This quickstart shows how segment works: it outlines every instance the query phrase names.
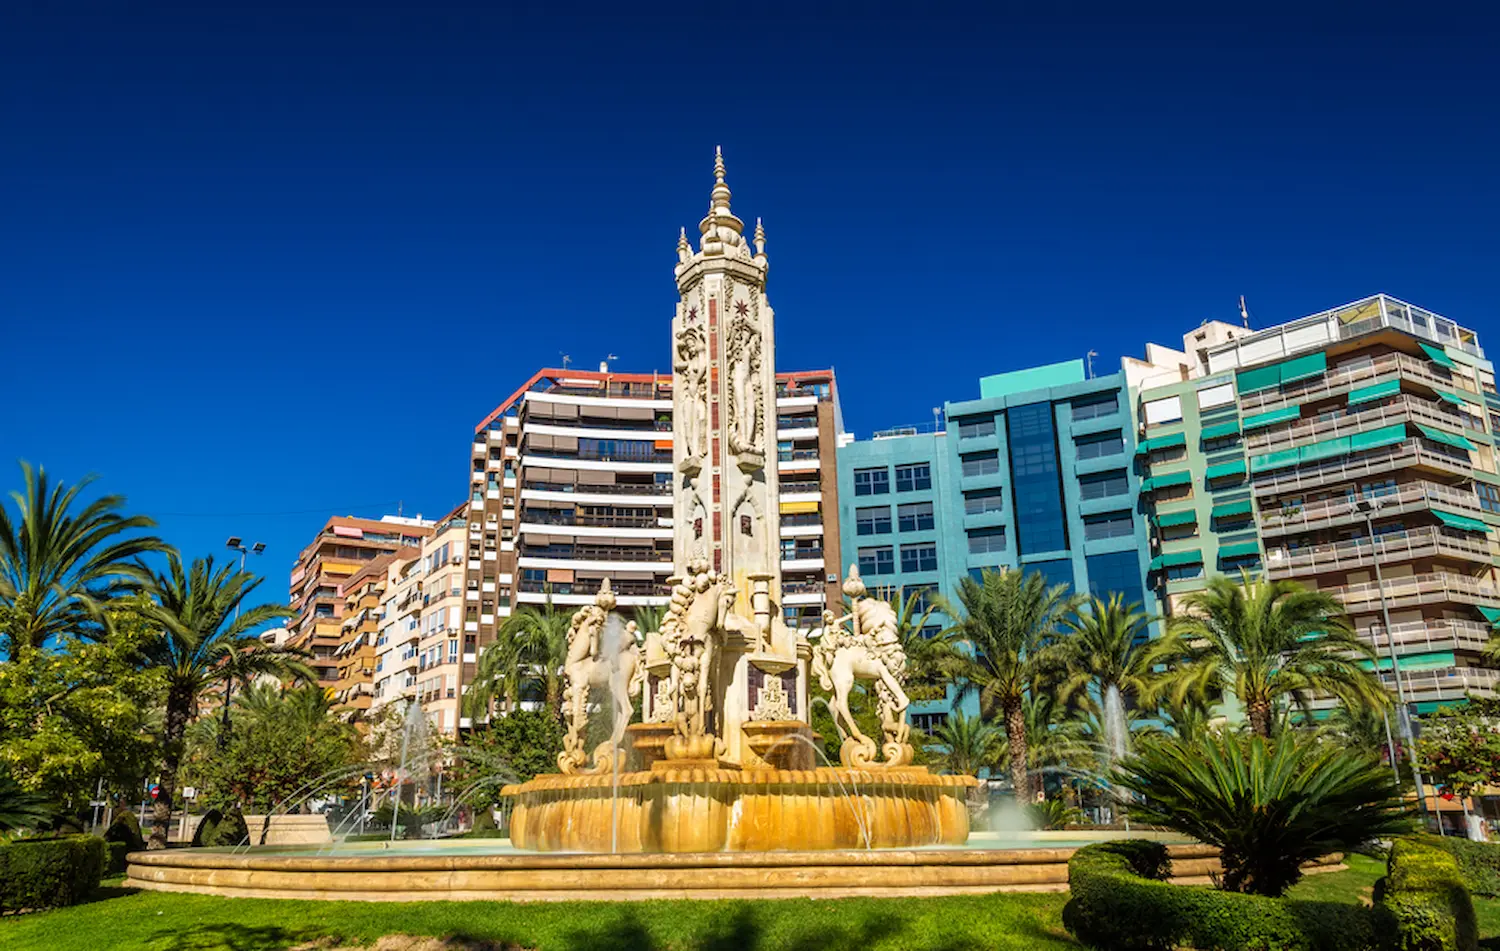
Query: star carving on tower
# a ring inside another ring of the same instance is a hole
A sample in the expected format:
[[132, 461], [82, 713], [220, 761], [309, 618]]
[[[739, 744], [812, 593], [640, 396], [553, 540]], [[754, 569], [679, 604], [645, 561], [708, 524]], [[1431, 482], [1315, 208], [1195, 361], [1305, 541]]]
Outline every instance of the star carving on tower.
[[734, 305], [737, 316], [748, 316], [748, 305], [743, 301], [736, 301]]
[[696, 307], [690, 307], [687, 316], [687, 321], [690, 323], [696, 321], [698, 314]]

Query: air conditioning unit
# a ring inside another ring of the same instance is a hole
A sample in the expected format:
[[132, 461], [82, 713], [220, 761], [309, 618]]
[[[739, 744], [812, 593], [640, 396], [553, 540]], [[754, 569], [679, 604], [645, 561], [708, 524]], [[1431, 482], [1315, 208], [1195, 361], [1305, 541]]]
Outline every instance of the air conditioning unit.
[[827, 573], [825, 577], [827, 583], [832, 584], [838, 582], [838, 575], [835, 573]]
[[463, 559], [459, 556], [455, 556], [450, 558], [450, 566], [458, 566], [463, 563]]

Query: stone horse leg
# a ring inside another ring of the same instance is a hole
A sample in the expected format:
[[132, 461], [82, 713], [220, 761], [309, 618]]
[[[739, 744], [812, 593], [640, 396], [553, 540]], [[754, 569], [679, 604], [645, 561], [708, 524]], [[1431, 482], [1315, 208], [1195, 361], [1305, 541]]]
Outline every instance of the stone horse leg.
[[847, 731], [846, 738], [853, 738], [862, 745], [872, 745], [872, 741], [861, 731], [849, 707], [849, 696], [856, 679], [853, 660], [847, 650], [841, 650], [835, 654], [829, 674], [833, 685], [833, 699], [832, 706], [836, 725]]

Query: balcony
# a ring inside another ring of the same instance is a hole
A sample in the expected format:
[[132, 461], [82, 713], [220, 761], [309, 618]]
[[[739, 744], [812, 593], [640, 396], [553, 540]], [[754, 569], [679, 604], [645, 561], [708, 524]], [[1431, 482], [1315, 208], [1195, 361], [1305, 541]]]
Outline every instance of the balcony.
[[548, 509], [528, 509], [521, 510], [520, 520], [523, 524], [596, 527], [641, 529], [646, 528], [661, 528], [661, 516], [655, 515], [646, 516], [636, 515], [594, 514], [577, 513], [572, 510]]
[[1293, 549], [1271, 548], [1266, 551], [1265, 565], [1269, 578], [1282, 579], [1297, 575], [1349, 570], [1373, 565], [1377, 555], [1382, 565], [1422, 558], [1440, 557], [1488, 565], [1491, 558], [1491, 548], [1484, 536], [1476, 536], [1436, 527], [1426, 527], [1377, 535], [1373, 547], [1368, 537]]
[[1462, 478], [1470, 477], [1472, 472], [1469, 460], [1438, 450], [1425, 439], [1413, 437], [1401, 443], [1353, 456], [1331, 460], [1314, 465], [1253, 475], [1253, 491], [1259, 497], [1270, 496], [1357, 481], [1378, 475], [1385, 476], [1400, 468], [1415, 466]]
[[530, 559], [563, 560], [580, 560], [634, 563], [671, 563], [673, 554], [669, 551], [645, 547], [572, 545], [529, 545], [523, 547], [519, 557], [523, 561]]
[[1354, 507], [1354, 498], [1374, 498], [1379, 500], [1381, 516], [1399, 515], [1411, 511], [1425, 510], [1434, 506], [1480, 517], [1481, 511], [1475, 493], [1427, 481], [1421, 480], [1400, 485], [1396, 490], [1380, 494], [1363, 493], [1353, 498], [1336, 498], [1307, 503], [1283, 504], [1268, 503], [1261, 509], [1259, 523], [1263, 535], [1283, 535], [1348, 524], [1364, 523], [1366, 517]]
[[[572, 582], [558, 583], [524, 580], [519, 583], [518, 590], [523, 593], [583, 596], [591, 598], [598, 593], [600, 581], [596, 579], [584, 579]], [[611, 588], [617, 595], [628, 596], [668, 596], [668, 586], [663, 582], [623, 579], [611, 579]]]
[[671, 465], [673, 456], [672, 452], [646, 448], [635, 449], [623, 447], [614, 450], [566, 450], [555, 448], [540, 449], [527, 447], [525, 455], [528, 460], [541, 460], [543, 465], [549, 460]]
[[779, 482], [779, 492], [781, 496], [796, 495], [821, 495], [821, 483], [817, 481], [793, 480], [788, 480]]
[[1376, 358], [1367, 364], [1330, 369], [1325, 375], [1285, 386], [1245, 394], [1240, 399], [1241, 412], [1249, 415], [1290, 405], [1311, 402], [1343, 394], [1349, 390], [1395, 375], [1428, 387], [1453, 391], [1472, 396], [1475, 403], [1482, 403], [1484, 398], [1468, 389], [1472, 382], [1425, 360], [1399, 353], [1389, 353]]
[[522, 487], [524, 491], [566, 494], [671, 497], [672, 485], [668, 482], [641, 484], [617, 483], [599, 484], [577, 483], [562, 483], [538, 481], [526, 481]]
[[641, 434], [643, 438], [660, 438], [658, 434], [673, 432], [672, 420], [632, 419], [619, 419], [583, 416], [547, 416], [532, 408], [528, 412], [526, 421], [528, 428], [533, 426], [556, 427], [570, 429], [592, 429]]
[[[1493, 697], [1500, 682], [1500, 670], [1485, 668], [1464, 668], [1454, 667], [1430, 671], [1401, 671], [1401, 678], [1409, 699], [1414, 702], [1457, 701], [1471, 693]], [[1381, 671], [1380, 680], [1393, 692], [1396, 687], [1395, 679], [1391, 671]]]
[[[1473, 578], [1446, 572], [1436, 572], [1426, 574], [1386, 579], [1384, 583], [1385, 596], [1388, 607], [1393, 610], [1427, 604], [1447, 603], [1500, 605], [1500, 591]], [[1380, 586], [1373, 581], [1319, 589], [1341, 601], [1350, 613], [1365, 613], [1380, 610]]]
[[1440, 404], [1409, 395], [1404, 395], [1356, 412], [1342, 412], [1334, 418], [1308, 419], [1287, 427], [1272, 427], [1264, 431], [1247, 434], [1244, 438], [1245, 451], [1250, 454], [1261, 454], [1289, 448], [1295, 445], [1344, 436], [1394, 423], [1407, 421], [1427, 423], [1456, 432], [1463, 430], [1463, 422], [1457, 414], [1443, 411]]
[[[1391, 630], [1398, 655], [1456, 650], [1483, 652], [1492, 634], [1491, 626], [1482, 622], [1442, 618], [1435, 618], [1422, 621], [1393, 624]], [[1361, 631], [1362, 638], [1373, 646], [1380, 655], [1387, 656], [1389, 647], [1384, 632], [1378, 629]]]

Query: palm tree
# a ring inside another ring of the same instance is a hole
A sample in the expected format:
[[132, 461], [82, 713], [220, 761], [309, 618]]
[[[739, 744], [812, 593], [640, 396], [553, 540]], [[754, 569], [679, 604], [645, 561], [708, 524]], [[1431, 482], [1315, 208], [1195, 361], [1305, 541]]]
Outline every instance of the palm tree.
[[111, 601], [130, 592], [130, 559], [168, 547], [157, 537], [131, 533], [155, 526], [146, 516], [121, 515], [123, 496], [105, 495], [83, 505], [78, 496], [93, 480], [91, 476], [70, 487], [49, 481], [46, 470], [21, 462], [25, 491], [11, 493], [19, 511], [14, 521], [6, 508], [0, 506], [0, 645], [14, 652], [39, 648], [65, 635], [96, 639], [110, 628], [105, 609]]
[[54, 811], [42, 794], [25, 790], [7, 774], [0, 772], [0, 834], [12, 832], [19, 829], [40, 827], [54, 819]]
[[1062, 619], [1074, 611], [1078, 603], [1064, 584], [1049, 588], [1040, 573], [1023, 574], [1016, 569], [983, 570], [980, 581], [966, 575], [959, 579], [956, 603], [940, 599], [939, 608], [955, 621], [949, 631], [973, 649], [960, 655], [955, 670], [962, 678], [961, 692], [977, 691], [982, 717], [1002, 717], [1007, 735], [1010, 770], [1017, 798], [1030, 797], [1032, 786], [1027, 767], [1028, 753], [1024, 700], [1054, 659], [1049, 650]]
[[927, 746], [927, 750], [934, 755], [938, 767], [947, 773], [975, 775], [981, 768], [995, 765], [999, 760], [1003, 750], [1002, 733], [995, 726], [978, 717], [971, 717], [961, 712], [954, 712], [932, 735], [933, 744]]
[[1081, 694], [1100, 703], [1112, 692], [1118, 695], [1125, 710], [1130, 713], [1148, 705], [1155, 692], [1159, 678], [1155, 668], [1174, 658], [1176, 639], [1170, 636], [1148, 641], [1148, 625], [1156, 620], [1139, 610], [1139, 603], [1126, 604], [1122, 595], [1113, 592], [1107, 601], [1093, 596], [1083, 610], [1078, 611], [1063, 622], [1067, 635], [1059, 641], [1058, 659], [1063, 675], [1056, 687], [1058, 702], [1068, 703]]
[[1500, 632], [1493, 635], [1487, 644], [1483, 656], [1485, 662], [1493, 666], [1500, 666]]
[[251, 631], [275, 620], [292, 616], [290, 608], [279, 604], [262, 604], [237, 611], [262, 580], [229, 564], [216, 569], [212, 558], [196, 559], [187, 573], [177, 553], [169, 551], [167, 572], [155, 574], [143, 565], [137, 566], [144, 580], [143, 588], [152, 600], [141, 611], [148, 621], [160, 627], [160, 634], [143, 648], [143, 666], [161, 669], [165, 674], [167, 697], [162, 740], [163, 770], [153, 810], [149, 848], [165, 848], [188, 721], [195, 714], [200, 697], [225, 676], [226, 667], [241, 677], [260, 675], [310, 680], [314, 677], [304, 652], [263, 644]]
[[1172, 689], [1177, 700], [1189, 693], [1232, 693], [1245, 705], [1252, 732], [1261, 737], [1271, 736], [1274, 707], [1287, 698], [1305, 708], [1314, 693], [1334, 694], [1347, 703], [1382, 708], [1389, 704], [1389, 695], [1374, 674], [1360, 666], [1360, 660], [1375, 661], [1375, 652], [1356, 636], [1344, 617], [1345, 611], [1338, 599], [1288, 580], [1255, 582], [1243, 575], [1239, 583], [1224, 577], [1211, 578], [1206, 588], [1185, 598], [1185, 613], [1173, 619], [1171, 630], [1188, 645], [1188, 658]]
[[474, 678], [465, 701], [469, 715], [478, 718], [488, 714], [491, 702], [498, 698], [513, 707], [525, 692], [539, 687], [549, 708], [560, 719], [562, 714], [562, 668], [566, 660], [571, 614], [554, 607], [550, 601], [542, 606], [522, 605], [502, 625], [494, 642], [485, 648], [478, 659]]
[[633, 619], [642, 635], [659, 631], [661, 624], [665, 617], [666, 611], [665, 606], [659, 605], [638, 605], [633, 610]]
[[906, 690], [910, 698], [917, 701], [945, 699], [948, 684], [959, 666], [959, 657], [953, 635], [945, 630], [929, 632], [930, 622], [938, 608], [932, 603], [922, 604], [927, 591], [914, 590], [904, 598], [899, 588], [889, 594], [889, 603], [897, 619], [897, 633], [906, 661]]

